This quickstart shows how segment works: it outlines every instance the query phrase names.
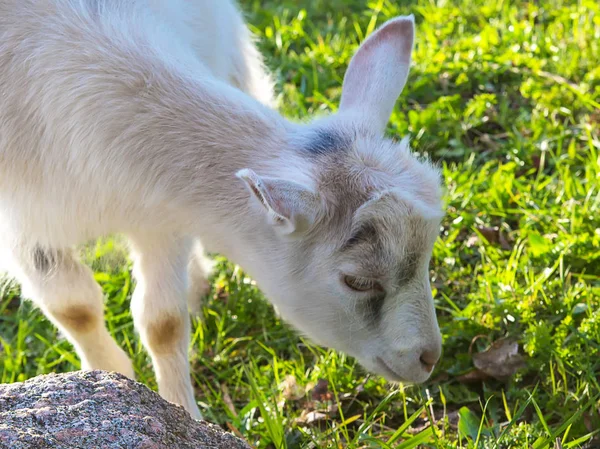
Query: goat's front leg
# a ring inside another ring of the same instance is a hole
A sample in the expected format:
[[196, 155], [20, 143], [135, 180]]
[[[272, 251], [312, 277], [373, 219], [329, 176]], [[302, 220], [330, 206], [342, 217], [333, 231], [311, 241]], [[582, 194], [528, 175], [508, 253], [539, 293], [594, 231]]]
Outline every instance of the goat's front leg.
[[190, 239], [159, 235], [139, 235], [131, 238], [134, 262], [134, 272], [137, 282], [131, 305], [135, 324], [140, 333], [142, 341], [151, 356], [161, 396], [167, 400], [182, 405], [194, 418], [201, 418], [194, 396], [190, 378], [188, 354], [190, 331], [190, 321], [186, 301], [187, 279], [187, 268], [191, 243]]

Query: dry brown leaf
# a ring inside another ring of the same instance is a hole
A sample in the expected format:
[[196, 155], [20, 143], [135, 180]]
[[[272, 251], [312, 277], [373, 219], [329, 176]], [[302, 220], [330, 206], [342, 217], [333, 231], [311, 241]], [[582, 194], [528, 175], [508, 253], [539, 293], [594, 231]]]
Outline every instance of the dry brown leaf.
[[332, 400], [333, 396], [328, 390], [328, 381], [324, 379], [319, 379], [317, 385], [313, 388], [312, 393], [312, 399], [319, 401], [327, 401]]
[[499, 235], [499, 239], [500, 247], [504, 250], [512, 250], [512, 246], [505, 237], [504, 233], [500, 232]]
[[499, 236], [500, 232], [499, 227], [495, 226], [493, 227], [481, 226], [477, 228], [477, 230], [489, 243], [495, 244], [499, 243]]
[[482, 227], [477, 228], [478, 232], [491, 244], [499, 245], [502, 249], [506, 250], [510, 250], [512, 248], [510, 244], [507, 240], [500, 228], [496, 226], [492, 227]]
[[524, 362], [523, 358], [518, 352], [518, 343], [507, 339], [500, 339], [495, 342], [484, 352], [473, 354], [473, 361], [476, 368], [487, 375], [501, 381], [507, 380], [515, 374], [517, 370], [524, 366]]
[[238, 415], [232, 400], [230, 396], [229, 391], [227, 385], [223, 383], [220, 387], [221, 387], [223, 401], [228, 408], [232, 413], [233, 415], [237, 417]]

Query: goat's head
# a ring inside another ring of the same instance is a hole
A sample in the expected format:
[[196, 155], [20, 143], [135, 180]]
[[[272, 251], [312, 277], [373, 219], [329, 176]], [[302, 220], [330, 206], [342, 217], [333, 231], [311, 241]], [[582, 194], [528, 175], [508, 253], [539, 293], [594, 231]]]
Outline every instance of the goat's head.
[[384, 130], [397, 98], [403, 89], [408, 74], [414, 35], [413, 17], [401, 17], [388, 22], [365, 41], [353, 58], [345, 76], [340, 109], [336, 114], [302, 127], [293, 132], [291, 150], [309, 169], [305, 176], [278, 178], [262, 176], [247, 168], [237, 173], [246, 183], [267, 218], [265, 228], [270, 229], [272, 241], [264, 267], [255, 276], [260, 285], [287, 320], [318, 343], [333, 347], [355, 356], [367, 368], [391, 380], [419, 382], [427, 379], [441, 352], [441, 340], [430, 287], [428, 265], [443, 214], [439, 174], [429, 163], [418, 160], [410, 151], [407, 138], [397, 143], [383, 137]]

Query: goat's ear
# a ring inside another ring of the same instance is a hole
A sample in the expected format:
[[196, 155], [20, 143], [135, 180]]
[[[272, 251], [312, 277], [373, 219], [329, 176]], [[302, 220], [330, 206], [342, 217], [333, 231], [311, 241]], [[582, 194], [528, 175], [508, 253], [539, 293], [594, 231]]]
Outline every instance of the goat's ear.
[[236, 173], [236, 176], [244, 181], [250, 192], [266, 211], [268, 222], [281, 233], [285, 235], [304, 232], [315, 222], [320, 210], [321, 203], [318, 195], [307, 187], [293, 181], [275, 178], [260, 176], [250, 169], [242, 169]]
[[406, 83], [410, 66], [415, 32], [414, 17], [412, 15], [398, 17], [390, 20], [384, 24], [364, 41], [352, 59], [346, 72], [343, 84], [340, 112], [348, 112], [362, 120], [377, 132], [383, 133], [388, 122], [396, 101]]

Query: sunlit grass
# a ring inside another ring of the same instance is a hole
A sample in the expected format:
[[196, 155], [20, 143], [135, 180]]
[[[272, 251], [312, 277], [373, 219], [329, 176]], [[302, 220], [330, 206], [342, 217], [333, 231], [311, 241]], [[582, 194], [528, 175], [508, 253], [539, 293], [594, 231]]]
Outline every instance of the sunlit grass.
[[[600, 6], [594, 1], [547, 0], [536, 2], [496, 0], [459, 1], [247, 0], [242, 3], [269, 66], [276, 75], [281, 112], [299, 121], [337, 108], [345, 68], [358, 42], [378, 25], [396, 14], [415, 13], [418, 26], [414, 65], [407, 87], [390, 121], [389, 134], [398, 138], [410, 132], [414, 149], [432, 158], [442, 167], [447, 191], [448, 213], [434, 251], [431, 273], [444, 343], [444, 356], [428, 384], [421, 386], [394, 386], [364, 372], [350, 357], [309, 345], [281, 322], [245, 273], [219, 258], [212, 291], [193, 330], [192, 369], [199, 401], [205, 417], [246, 438], [256, 448], [288, 447], [410, 448], [418, 447], [552, 448], [560, 437], [563, 448], [585, 446], [600, 427], [600, 156]], [[19, 288], [7, 282], [0, 291], [0, 381], [14, 382], [47, 372], [77, 369], [79, 364], [70, 346], [28, 302], [18, 306]], [[139, 379], [155, 388], [151, 365], [134, 331], [128, 308], [133, 286], [121, 243], [107, 240], [86, 248], [83, 256], [92, 265], [107, 296], [106, 311], [109, 329], [132, 356]], [[504, 336], [517, 340], [526, 365], [505, 382], [491, 380], [468, 382], [464, 375], [473, 369], [472, 355]]]

